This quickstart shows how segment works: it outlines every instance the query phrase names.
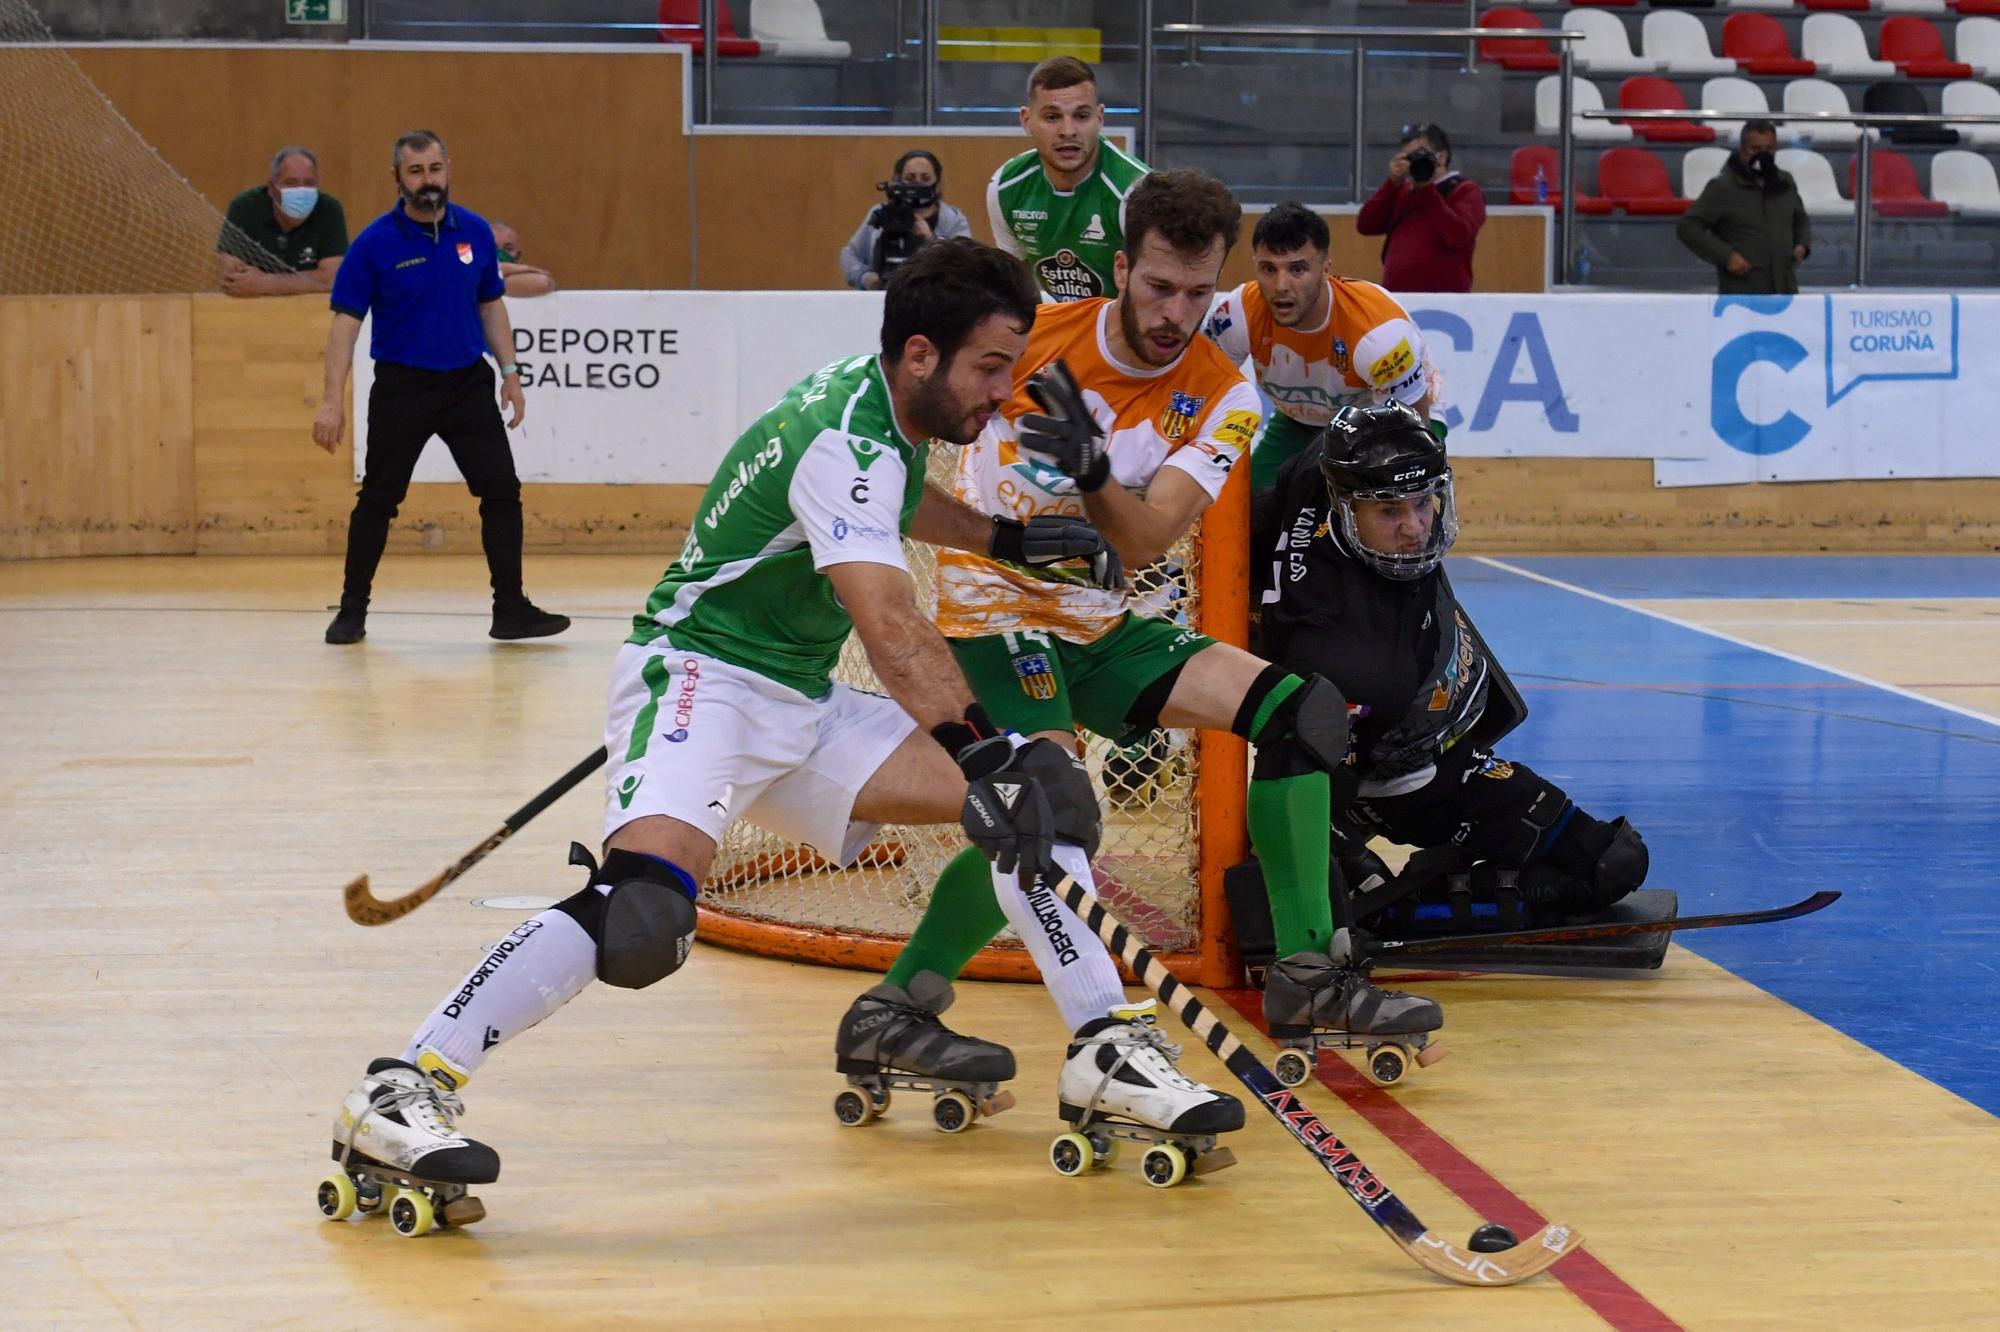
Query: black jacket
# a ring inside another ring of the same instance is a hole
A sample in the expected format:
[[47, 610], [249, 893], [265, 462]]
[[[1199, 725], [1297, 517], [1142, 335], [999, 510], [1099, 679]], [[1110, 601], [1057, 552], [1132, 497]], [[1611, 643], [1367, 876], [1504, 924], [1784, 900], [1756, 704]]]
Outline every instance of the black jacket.
[[[1733, 153], [1723, 170], [1705, 186], [1700, 197], [1678, 224], [1677, 236], [1686, 247], [1717, 268], [1719, 294], [1792, 294], [1798, 292], [1796, 247], [1811, 247], [1810, 221], [1792, 175], [1778, 170], [1769, 189], [1743, 166], [1741, 157]], [[1728, 272], [1727, 265], [1731, 252], [1741, 253], [1751, 264], [1750, 272], [1739, 277]]]

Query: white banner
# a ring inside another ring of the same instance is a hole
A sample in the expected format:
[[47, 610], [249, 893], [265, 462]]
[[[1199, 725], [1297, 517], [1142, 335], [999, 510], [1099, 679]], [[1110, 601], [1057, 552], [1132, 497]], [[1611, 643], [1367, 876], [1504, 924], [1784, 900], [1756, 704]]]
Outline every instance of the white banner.
[[[1749, 298], [1596, 293], [1535, 295], [1415, 295], [1404, 299], [1441, 369], [1450, 447], [1459, 456], [1646, 458], [1661, 486], [1839, 478], [2000, 475], [2000, 445], [1963, 423], [1992, 419], [2000, 405], [2000, 381], [1960, 373], [2000, 350], [2000, 297], [1868, 294]], [[881, 296], [871, 292], [576, 292], [508, 303], [528, 400], [527, 423], [511, 435], [519, 472], [526, 481], [706, 484], [730, 442], [790, 386], [832, 360], [878, 347]], [[356, 469], [365, 466], [365, 403], [373, 366], [362, 355], [355, 372]], [[451, 481], [458, 475], [445, 448], [432, 447], [419, 465], [416, 480]]]

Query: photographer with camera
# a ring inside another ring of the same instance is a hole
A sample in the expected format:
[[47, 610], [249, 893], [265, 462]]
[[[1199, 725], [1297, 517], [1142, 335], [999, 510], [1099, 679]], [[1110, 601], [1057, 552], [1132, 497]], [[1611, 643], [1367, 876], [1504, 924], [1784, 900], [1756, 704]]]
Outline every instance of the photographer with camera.
[[1425, 123], [1404, 128], [1400, 151], [1391, 162], [1387, 180], [1360, 208], [1355, 224], [1360, 235], [1384, 235], [1382, 285], [1393, 292], [1469, 292], [1472, 287], [1472, 259], [1476, 237], [1487, 215], [1482, 189], [1452, 168], [1449, 139], [1436, 124]]
[[844, 278], [850, 287], [863, 290], [880, 290], [893, 269], [930, 241], [971, 235], [970, 223], [962, 211], [941, 201], [942, 168], [934, 154], [924, 149], [911, 149], [896, 160], [891, 179], [875, 186], [886, 196], [885, 202], [875, 207], [841, 252], [840, 261]]

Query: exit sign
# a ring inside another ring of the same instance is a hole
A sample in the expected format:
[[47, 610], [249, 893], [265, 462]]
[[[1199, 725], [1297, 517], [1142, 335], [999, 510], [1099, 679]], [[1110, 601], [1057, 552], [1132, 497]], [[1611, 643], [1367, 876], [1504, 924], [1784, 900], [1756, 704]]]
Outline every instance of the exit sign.
[[285, 0], [286, 20], [294, 24], [346, 24], [346, 0]]

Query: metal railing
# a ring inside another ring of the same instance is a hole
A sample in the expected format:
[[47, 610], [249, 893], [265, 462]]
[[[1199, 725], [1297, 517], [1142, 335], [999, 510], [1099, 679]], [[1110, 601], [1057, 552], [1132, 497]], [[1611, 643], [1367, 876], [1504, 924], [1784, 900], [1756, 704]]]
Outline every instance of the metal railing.
[[[1854, 287], [1866, 287], [1871, 232], [1874, 137], [1866, 129], [1899, 127], [1944, 128], [1961, 125], [2000, 124], [2000, 115], [1861, 112], [1782, 112], [1704, 109], [1627, 111], [1605, 109], [1577, 113], [1578, 119], [1620, 121], [1746, 122], [1855, 124], [1865, 130], [1857, 139], [1853, 202], [1856, 209]], [[1568, 212], [1573, 199], [1566, 189], [1563, 197], [1564, 213]]]

